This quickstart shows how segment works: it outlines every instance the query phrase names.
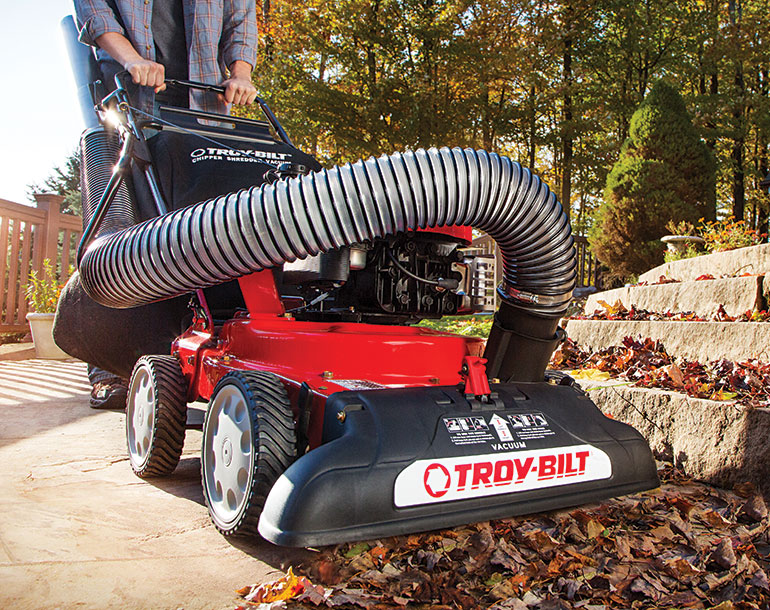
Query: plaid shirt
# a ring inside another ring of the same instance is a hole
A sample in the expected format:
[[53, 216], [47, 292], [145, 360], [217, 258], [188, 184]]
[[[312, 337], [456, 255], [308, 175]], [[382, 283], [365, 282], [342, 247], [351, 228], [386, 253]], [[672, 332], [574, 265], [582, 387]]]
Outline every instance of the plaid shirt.
[[[256, 9], [254, 0], [183, 0], [185, 27], [188, 48], [189, 76], [190, 80], [219, 85], [226, 77], [226, 68], [239, 59], [255, 67], [257, 42]], [[124, 30], [106, 0], [75, 0], [75, 9], [81, 29], [80, 40], [95, 47], [96, 38], [106, 33], [115, 32], [125, 36], [143, 58], [155, 61], [155, 49], [151, 26], [152, 10], [152, 0], [112, 0], [118, 9]], [[224, 114], [228, 113], [228, 107], [220, 101], [216, 94], [197, 91], [190, 91], [191, 108]], [[140, 105], [146, 111], [151, 111], [153, 102], [152, 88], [142, 87]], [[101, 58], [110, 57], [102, 50], [97, 48], [97, 56]]]

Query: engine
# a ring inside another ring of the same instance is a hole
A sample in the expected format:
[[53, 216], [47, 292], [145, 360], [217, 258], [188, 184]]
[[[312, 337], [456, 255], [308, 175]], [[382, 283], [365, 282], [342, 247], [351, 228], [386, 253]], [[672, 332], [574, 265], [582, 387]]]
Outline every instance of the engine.
[[426, 318], [494, 311], [495, 258], [479, 250], [463, 247], [464, 243], [447, 236], [435, 233], [411, 232], [391, 238], [352, 246], [285, 265], [283, 275], [284, 295], [295, 298], [297, 306], [288, 310], [298, 319], [321, 321], [341, 321], [398, 324], [412, 323]]

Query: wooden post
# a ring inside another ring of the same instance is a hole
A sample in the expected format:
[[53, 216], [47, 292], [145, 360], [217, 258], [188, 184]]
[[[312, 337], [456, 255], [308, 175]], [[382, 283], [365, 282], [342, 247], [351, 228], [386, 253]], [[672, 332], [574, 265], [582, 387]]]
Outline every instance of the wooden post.
[[58, 261], [58, 245], [60, 226], [60, 215], [61, 205], [65, 197], [51, 193], [33, 194], [38, 208], [46, 214], [46, 218], [43, 227], [42, 248], [37, 250], [37, 256], [41, 257], [36, 262], [36, 268], [42, 268], [43, 260], [47, 258], [51, 261], [52, 266], [55, 272]]

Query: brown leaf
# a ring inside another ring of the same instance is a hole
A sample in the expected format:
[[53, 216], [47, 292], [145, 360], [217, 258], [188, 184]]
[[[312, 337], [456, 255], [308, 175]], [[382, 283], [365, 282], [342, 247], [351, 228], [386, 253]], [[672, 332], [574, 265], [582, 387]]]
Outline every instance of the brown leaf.
[[712, 607], [711, 610], [735, 610], [735, 608], [734, 604], [730, 601], [724, 601], [722, 602], [716, 606]]
[[528, 606], [522, 601], [518, 598], [513, 597], [500, 602], [499, 602], [490, 607], [489, 610], [528, 610]]
[[592, 518], [585, 526], [586, 535], [590, 538], [597, 538], [606, 528], [598, 521]]
[[732, 568], [736, 564], [737, 560], [731, 540], [728, 538], [724, 538], [720, 542], [714, 549], [709, 558], [723, 568], [726, 569]]
[[646, 580], [644, 578], [638, 577], [631, 583], [630, 590], [635, 593], [639, 593], [656, 601], [662, 598], [662, 593], [655, 587]]
[[334, 562], [324, 558], [317, 562], [313, 567], [313, 576], [316, 581], [326, 585], [334, 585], [339, 583], [341, 579], [338, 566]]
[[694, 503], [680, 496], [675, 496], [669, 500], [671, 504], [679, 510], [683, 518], [687, 518], [695, 507]]
[[684, 380], [684, 376], [680, 368], [674, 363], [668, 365], [661, 368], [670, 378], [675, 388], [684, 388], [685, 385]]
[[768, 580], [767, 574], [761, 569], [758, 569], [751, 578], [750, 583], [766, 591], [770, 591], [770, 583]]
[[665, 524], [648, 531], [650, 535], [659, 540], [664, 540], [675, 541], [676, 536], [669, 526]]
[[755, 495], [745, 502], [741, 508], [740, 514], [747, 516], [750, 520], [755, 522], [764, 520], [768, 515], [768, 509], [761, 495]]
[[617, 554], [620, 559], [626, 561], [632, 559], [631, 551], [629, 542], [628, 538], [625, 534], [617, 535], [614, 541]]
[[341, 606], [347, 604], [358, 606], [365, 609], [372, 608], [377, 605], [377, 601], [374, 597], [364, 594], [361, 590], [343, 589], [341, 593], [336, 593], [330, 596], [327, 601], [327, 605], [332, 607]]
[[549, 551], [558, 546], [558, 542], [549, 535], [548, 533], [541, 529], [534, 529], [523, 534], [525, 540], [532, 549], [539, 552]]
[[489, 593], [493, 599], [498, 600], [498, 601], [510, 598], [514, 596], [518, 593], [518, 587], [513, 584], [510, 580], [503, 580], [492, 587]]
[[685, 582], [689, 582], [693, 580], [693, 578], [701, 575], [702, 571], [692, 565], [689, 561], [682, 557], [676, 557], [664, 561], [663, 564], [668, 573], [678, 580]]
[[697, 513], [697, 517], [713, 528], [723, 529], [732, 525], [730, 521], [726, 520], [721, 514], [711, 509], [706, 509]]

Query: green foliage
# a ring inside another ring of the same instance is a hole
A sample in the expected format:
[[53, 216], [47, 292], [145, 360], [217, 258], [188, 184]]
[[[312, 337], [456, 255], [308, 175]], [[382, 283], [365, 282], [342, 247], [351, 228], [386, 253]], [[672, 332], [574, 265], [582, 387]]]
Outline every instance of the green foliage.
[[684, 250], [666, 250], [664, 253], [664, 262], [668, 263], [673, 261], [697, 257], [705, 253], [694, 244], [687, 244]]
[[46, 258], [43, 262], [43, 275], [39, 278], [36, 270], [31, 271], [29, 275], [29, 279], [25, 289], [25, 294], [31, 310], [37, 313], [55, 313], [62, 286], [56, 279], [51, 261]]
[[730, 250], [760, 244], [765, 236], [748, 227], [744, 220], [737, 221], [730, 215], [726, 219], [710, 222], [702, 221], [700, 229], [701, 235], [705, 241], [705, 247], [710, 253]]
[[679, 93], [672, 86], [659, 81], [634, 114], [630, 122], [629, 137], [623, 145], [619, 159], [608, 176], [603, 202], [589, 237], [593, 252], [619, 278], [642, 272], [663, 262], [659, 239], [665, 232], [667, 222], [694, 222], [703, 217], [713, 218], [715, 211], [715, 163], [713, 157], [696, 132]]
[[694, 223], [683, 221], [678, 222], [670, 221], [664, 226], [670, 235], [681, 236], [696, 236], [696, 229]]

